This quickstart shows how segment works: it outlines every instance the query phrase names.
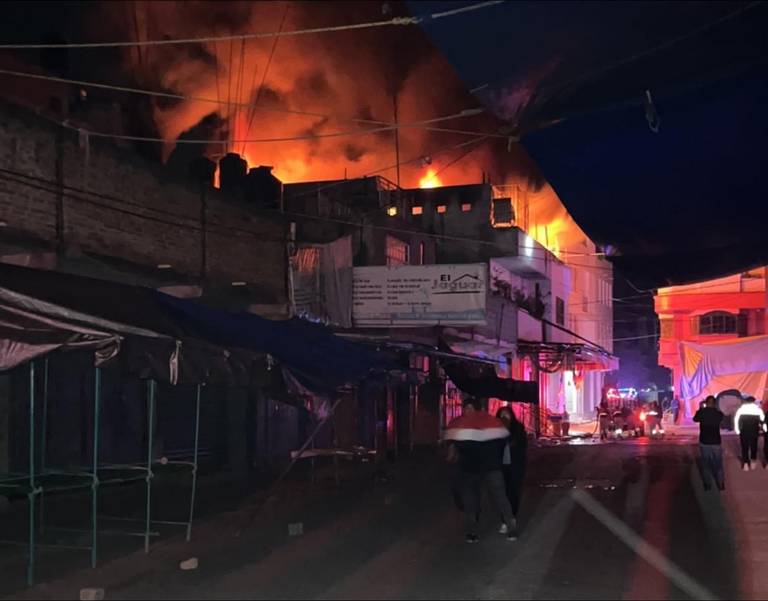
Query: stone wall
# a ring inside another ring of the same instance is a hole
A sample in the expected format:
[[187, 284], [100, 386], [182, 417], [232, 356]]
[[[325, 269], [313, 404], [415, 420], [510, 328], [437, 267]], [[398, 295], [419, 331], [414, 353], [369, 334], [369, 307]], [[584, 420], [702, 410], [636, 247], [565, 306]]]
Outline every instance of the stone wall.
[[160, 166], [145, 161], [133, 153], [104, 140], [89, 138], [53, 123], [41, 116], [9, 104], [0, 104], [0, 241], [23, 240], [53, 249], [73, 249], [91, 255], [125, 261], [150, 269], [167, 264], [177, 274], [229, 284], [234, 280], [258, 285], [261, 296], [285, 302], [286, 265], [285, 227], [279, 214], [254, 209], [245, 202], [228, 197], [218, 190], [187, 181]]

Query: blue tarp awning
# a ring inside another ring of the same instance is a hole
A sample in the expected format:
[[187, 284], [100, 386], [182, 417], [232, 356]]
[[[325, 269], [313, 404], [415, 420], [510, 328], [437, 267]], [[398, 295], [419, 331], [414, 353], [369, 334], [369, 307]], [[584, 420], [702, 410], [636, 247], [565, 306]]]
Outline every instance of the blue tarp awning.
[[395, 368], [388, 355], [363, 344], [346, 340], [336, 335], [327, 327], [296, 318], [285, 321], [272, 321], [250, 313], [233, 313], [204, 305], [195, 301], [175, 298], [161, 293], [155, 293], [160, 303], [170, 311], [173, 321], [181, 326], [189, 336], [200, 337], [218, 345], [267, 353], [273, 356], [305, 386], [314, 392], [330, 392], [344, 385], [358, 383], [373, 371]]
[[[8, 369], [59, 348], [111, 348], [109, 359], [122, 358], [131, 372], [141, 372], [170, 381], [209, 382], [225, 380], [238, 383], [251, 381], [254, 359], [270, 354], [308, 390], [321, 394], [328, 394], [345, 385], [356, 384], [374, 372], [399, 368], [391, 352], [379, 351], [373, 346], [343, 339], [324, 326], [297, 319], [275, 322], [250, 313], [236, 313], [207, 306], [197, 301], [175, 298], [148, 288], [111, 282], [64, 273], [0, 264], [0, 344], [0, 368]], [[180, 347], [182, 361], [177, 357]]]

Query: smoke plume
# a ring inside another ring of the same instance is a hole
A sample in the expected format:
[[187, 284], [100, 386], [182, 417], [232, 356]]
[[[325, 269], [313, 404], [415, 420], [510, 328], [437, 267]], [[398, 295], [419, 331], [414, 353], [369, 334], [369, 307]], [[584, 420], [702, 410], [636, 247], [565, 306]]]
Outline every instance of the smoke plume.
[[[361, 133], [378, 126], [354, 121], [358, 119], [393, 122], [396, 105], [398, 123], [410, 123], [456, 113], [479, 106], [450, 65], [417, 26], [396, 26], [382, 28], [241, 41], [213, 41], [196, 44], [127, 48], [122, 57], [124, 76], [141, 86], [201, 98], [216, 99], [220, 104], [191, 101], [154, 102], [151, 108], [154, 124], [167, 143], [166, 160], [179, 137], [203, 130], [217, 142], [200, 149], [215, 159], [228, 151], [242, 153], [250, 165], [272, 165], [277, 176], [286, 182], [349, 178], [375, 173], [396, 180], [395, 135], [392, 131]], [[103, 3], [98, 13], [102, 37], [109, 31], [124, 40], [128, 22], [134, 38], [151, 39], [221, 36], [331, 26], [384, 19], [407, 14], [404, 3], [360, 2], [152, 2]], [[502, 139], [492, 139], [457, 149], [472, 136], [413, 128], [399, 130], [400, 179], [403, 187], [416, 187], [429, 165], [443, 185], [481, 182], [484, 176], [495, 183], [516, 184], [530, 190], [533, 217], [537, 222], [530, 235], [564, 249], [583, 236], [551, 188], [545, 183], [523, 149]], [[437, 126], [477, 132], [496, 132], [500, 123], [487, 114], [441, 123]], [[296, 137], [304, 140], [258, 143], [252, 140]], [[321, 137], [337, 132], [354, 132], [353, 136]], [[296, 115], [287, 111], [299, 111], [316, 115]], [[237, 104], [257, 104], [253, 110]]]

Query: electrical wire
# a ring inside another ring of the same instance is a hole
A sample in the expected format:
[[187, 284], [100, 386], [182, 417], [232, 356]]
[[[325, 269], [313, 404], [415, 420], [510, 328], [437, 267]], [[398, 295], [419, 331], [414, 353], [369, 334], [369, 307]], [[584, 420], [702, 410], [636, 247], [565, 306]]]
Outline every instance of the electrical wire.
[[[165, 216], [191, 221], [195, 219], [153, 207], [147, 207], [120, 197], [102, 194], [74, 186], [60, 185], [55, 181], [35, 176], [0, 168], [0, 178], [41, 190], [57, 194], [57, 188], [61, 188], [68, 197], [120, 213], [168, 225], [201, 231], [199, 227], [184, 224], [164, 218]], [[436, 239], [441, 239], [471, 244], [496, 246], [496, 243], [492, 241], [440, 234], [423, 232], [387, 226], [383, 226], [372, 224], [364, 224], [372, 229]], [[267, 209], [262, 211], [271, 213], [359, 227], [360, 223], [355, 221], [308, 215], [304, 213], [282, 211], [278, 209], [271, 210]], [[78, 194], [83, 194], [104, 200], [116, 202], [142, 210], [154, 212], [164, 216], [160, 217], [143, 214], [110, 204], [93, 200]], [[258, 237], [257, 233], [232, 226], [232, 231], [239, 231]], [[594, 268], [594, 266], [577, 263], [572, 263], [575, 267]], [[545, 249], [532, 249], [542, 252], [546, 257], [551, 253]], [[229, 230], [231, 226], [226, 226], [225, 231]]]
[[80, 49], [91, 48], [108, 48], [142, 46], [164, 46], [184, 44], [198, 44], [222, 41], [240, 41], [278, 37], [291, 37], [312, 34], [369, 29], [393, 26], [404, 26], [415, 25], [471, 12], [502, 4], [505, 0], [493, 0], [484, 2], [477, 2], [460, 8], [418, 16], [406, 17], [396, 17], [391, 19], [343, 25], [312, 28], [298, 30], [243, 34], [232, 34], [228, 36], [212, 36], [192, 38], [101, 42], [50, 44], [0, 44], [0, 50]]
[[[248, 123], [246, 131], [246, 138], [250, 132], [256, 112], [255, 107], [259, 103], [269, 70], [271, 66], [276, 50], [279, 37], [275, 37], [273, 41], [268, 59], [262, 74], [262, 77], [252, 106], [249, 110]], [[279, 27], [278, 31], [282, 31], [288, 14], [290, 3], [286, 1], [285, 7]], [[254, 74], [250, 89], [252, 90], [255, 84], [256, 70], [254, 68]], [[243, 145], [243, 153], [245, 150], [245, 145]]]
[[[645, 295], [642, 296], [638, 295], [633, 296], [621, 297], [615, 297], [611, 299], [614, 302], [626, 303], [624, 301], [642, 298], [649, 298]], [[578, 307], [597, 303], [601, 303], [604, 301], [587, 301], [581, 303], [571, 304], [570, 307]], [[623, 307], [634, 306], [643, 307], [647, 307], [647, 304], [633, 303], [628, 303], [621, 306]]]
[[[420, 128], [428, 124], [451, 120], [461, 117], [463, 113], [459, 113], [449, 116], [436, 118], [420, 122], [393, 125], [364, 129], [281, 137], [254, 139], [230, 139], [226, 142], [212, 139], [194, 139], [178, 138], [174, 140], [148, 136], [140, 136], [93, 131], [70, 123], [65, 121], [58, 124], [72, 130], [88, 134], [93, 137], [143, 142], [167, 143], [199, 145], [244, 144], [255, 144], [278, 143], [346, 137], [364, 136], [401, 129], [411, 129]], [[469, 135], [479, 136], [478, 132]]]
[[[438, 128], [404, 123], [396, 124], [392, 122], [369, 119], [338, 117], [331, 114], [327, 114], [259, 105], [252, 103], [231, 102], [231, 98], [227, 100], [201, 97], [108, 84], [66, 78], [4, 69], [0, 69], [0, 75], [5, 75], [74, 85], [176, 100], [205, 103], [224, 106], [229, 110], [234, 107], [243, 108], [251, 108], [268, 112], [272, 112], [352, 123], [393, 127], [418, 127], [427, 131], [431, 131], [461, 135], [480, 136], [508, 139], [508, 135], [493, 133], [488, 133], [447, 128]], [[486, 111], [479, 107], [462, 111], [452, 118], [474, 117]], [[222, 143], [221, 139], [220, 140], [200, 141], [197, 143]], [[103, 137], [120, 137], [116, 134], [108, 135], [104, 132]], [[170, 140], [161, 140], [167, 142]]]
[[[54, 188], [55, 183], [44, 184], [40, 185], [5, 175], [0, 175], [0, 181], [13, 182], [37, 190], [47, 192], [53, 195], [60, 194], [65, 198], [75, 200], [120, 214], [170, 226], [197, 232], [202, 232], [203, 228], [196, 225], [191, 225], [140, 213], [110, 204], [106, 204], [74, 193], [66, 189], [62, 191]], [[256, 239], [264, 241], [284, 242], [284, 238], [264, 238], [263, 233], [228, 225], [226, 227], [209, 221], [205, 229], [206, 232], [223, 236], [232, 236], [233, 231], [246, 235], [234, 237]], [[189, 220], [194, 219], [180, 215], [174, 215], [174, 217]], [[88, 191], [83, 191], [87, 194], [93, 194]], [[144, 209], [150, 209], [147, 207], [140, 207]]]
[[245, 46], [246, 42], [242, 40], [241, 44], [240, 57], [238, 73], [238, 77], [236, 89], [236, 99], [238, 103], [242, 103], [242, 95], [244, 82], [245, 50]]
[[656, 338], [660, 338], [662, 334], [658, 333], [656, 334], [646, 335], [629, 337], [621, 338], [617, 338], [613, 339], [613, 342], [631, 341], [647, 339]]
[[[478, 146], [473, 146], [475, 147], [470, 147], [463, 153], [458, 157], [450, 161], [445, 165], [435, 172], [433, 177], [437, 178], [441, 174], [445, 172], [450, 167], [464, 159], [478, 148]], [[479, 138], [473, 142], [481, 142], [485, 141], [484, 138]]]
[[[216, 90], [217, 104], [221, 104], [220, 86], [219, 77], [219, 70], [217, 67], [215, 70]], [[216, 42], [214, 42], [213, 47], [216, 64], [218, 66], [219, 59], [218, 52], [218, 48]]]
[[538, 93], [547, 93], [551, 91], [567, 88], [581, 81], [588, 80], [625, 65], [636, 61], [673, 46], [681, 42], [705, 32], [750, 10], [764, 3], [760, 0], [757, 0], [739, 8], [713, 21], [684, 34], [678, 36], [658, 45], [589, 72], [583, 73], [567, 81], [543, 86]]
[[[297, 212], [287, 212], [276, 209], [272, 212], [315, 220], [330, 222], [357, 227], [361, 226], [359, 222], [311, 215]], [[420, 236], [436, 239], [442, 239], [484, 245], [495, 246], [495, 243], [491, 241], [423, 232], [417, 232]], [[369, 224], [369, 228], [410, 235], [416, 233], [412, 230]], [[38, 180], [50, 185], [57, 185], [52, 181], [22, 173], [0, 168], [0, 173], [15, 175]], [[293, 198], [316, 193], [323, 189], [345, 184], [349, 180], [341, 180], [313, 190], [310, 192], [297, 195]], [[613, 268], [609, 266], [596, 266], [570, 262], [569, 265], [594, 269], [601, 269], [612, 272]], [[123, 198], [109, 197], [109, 199], [135, 206], [147, 210], [145, 206], [132, 203]], [[560, 251], [574, 256], [599, 256], [599, 252], [595, 254], [587, 253], [579, 253], [567, 251]], [[528, 249], [532, 252], [539, 252], [546, 258], [552, 254], [548, 249]], [[99, 196], [99, 194], [71, 186], [64, 186], [68, 189]], [[392, 168], [391, 166], [369, 172], [365, 177]], [[457, 144], [453, 149], [460, 148], [474, 141]], [[400, 164], [404, 164], [421, 160], [420, 156]], [[159, 209], [150, 209], [157, 211], [163, 211]], [[168, 213], [167, 214], [177, 216], [176, 214]]]

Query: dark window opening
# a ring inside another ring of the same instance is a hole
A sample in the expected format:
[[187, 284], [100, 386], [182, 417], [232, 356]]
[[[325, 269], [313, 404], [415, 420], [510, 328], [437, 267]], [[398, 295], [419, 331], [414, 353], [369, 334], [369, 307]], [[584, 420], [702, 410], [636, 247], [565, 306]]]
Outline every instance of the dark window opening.
[[514, 212], [511, 198], [498, 198], [492, 200], [492, 223], [493, 227], [512, 227], [514, 224]]
[[556, 297], [556, 322], [558, 325], [565, 326], [565, 303], [563, 299], [559, 297]]
[[737, 316], [726, 312], [712, 312], [699, 317], [699, 334], [704, 335], [731, 334], [737, 333]]

